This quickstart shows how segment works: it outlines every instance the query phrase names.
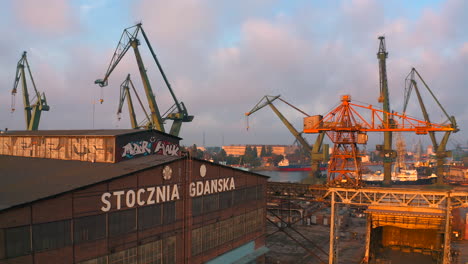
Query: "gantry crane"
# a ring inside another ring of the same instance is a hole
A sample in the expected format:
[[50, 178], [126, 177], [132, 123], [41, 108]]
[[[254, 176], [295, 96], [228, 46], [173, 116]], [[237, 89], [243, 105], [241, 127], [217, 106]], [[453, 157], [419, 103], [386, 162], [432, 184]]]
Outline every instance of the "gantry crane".
[[[328, 169], [327, 182], [328, 186], [349, 187], [362, 187], [361, 159], [363, 153], [359, 151], [358, 144], [367, 144], [367, 132], [413, 132], [419, 135], [427, 134], [430, 132], [456, 132], [459, 130], [451, 124], [436, 124], [409, 117], [405, 114], [401, 114], [394, 112], [390, 113], [370, 106], [364, 106], [351, 103], [351, 96], [345, 94], [341, 99], [341, 104], [330, 112], [324, 116], [314, 116], [305, 118], [304, 123], [304, 133], [316, 133], [325, 132], [334, 144], [333, 152], [330, 159], [330, 164]], [[371, 120], [367, 120], [355, 109], [363, 109], [372, 111], [368, 115]], [[383, 118], [387, 115], [387, 119]]]
[[127, 100], [127, 103], [129, 112], [129, 116], [132, 128], [135, 129], [141, 128], [143, 126], [138, 124], [130, 91], [130, 87], [131, 87], [146, 117], [146, 119], [142, 123], [146, 123], [146, 127], [149, 128], [151, 127], [150, 121], [149, 123], [150, 118], [134, 86], [132, 80], [131, 82], [130, 74], [128, 74], [126, 79], [122, 83], [120, 87], [120, 93], [119, 106], [117, 112], [118, 119], [120, 120], [120, 115], [122, 112], [123, 105], [125, 100]]
[[301, 145], [304, 150], [306, 155], [310, 156], [312, 161], [311, 168], [311, 174], [318, 177], [319, 168], [320, 162], [325, 161], [328, 154], [328, 145], [325, 145], [322, 149], [322, 145], [324, 137], [324, 133], [320, 133], [318, 136], [312, 148], [306, 139], [302, 137], [302, 132], [298, 132], [288, 120], [284, 116], [273, 104], [276, 99], [280, 100], [296, 110], [309, 117], [309, 115], [286, 101], [281, 98], [280, 99], [280, 95], [274, 96], [265, 95], [249, 112], [245, 113], [246, 118], [247, 117], [259, 110], [268, 105], [275, 113], [278, 117], [293, 135], [295, 138]]
[[[387, 113], [391, 112], [390, 111], [390, 105], [388, 85], [386, 66], [386, 60], [388, 57], [388, 53], [386, 49], [385, 38], [384, 36], [379, 36], [378, 39], [380, 40], [379, 49], [377, 55], [379, 62], [380, 91], [380, 94], [378, 99], [379, 103], [382, 103], [383, 115], [383, 122], [387, 123], [389, 120]], [[383, 156], [383, 165], [384, 179], [383, 184], [387, 186], [391, 184], [391, 176], [392, 164], [396, 156], [396, 152], [392, 148], [392, 131], [384, 131], [384, 142], [381, 153]]]
[[[17, 64], [16, 75], [12, 92], [12, 100], [11, 111], [14, 112], [15, 110], [15, 97], [17, 92], [17, 88], [20, 81], [21, 80], [23, 95], [23, 99], [25, 114], [26, 130], [38, 130], [41, 115], [42, 111], [49, 111], [50, 109], [46, 99], [45, 93], [41, 93], [37, 90], [30, 68], [27, 58], [27, 54], [25, 50]], [[28, 92], [26, 76], [25, 67], [26, 67], [32, 84], [34, 89], [34, 96], [32, 100], [37, 99], [31, 106]]]
[[[146, 95], [151, 113], [150, 118], [151, 128], [164, 132], [164, 120], [174, 120], [170, 132], [173, 135], [178, 136], [180, 132], [181, 122], [190, 122], [193, 120], [193, 116], [188, 115], [187, 109], [183, 103], [178, 101], [166, 76], [160, 64], [143, 28], [141, 23], [137, 24], [137, 25], [124, 29], [121, 37], [104, 77], [95, 81], [101, 87], [107, 86], [109, 77], [120, 61], [131, 47], [133, 48]], [[138, 37], [139, 32], [141, 32], [153, 58], [173, 98], [175, 107], [173, 110], [168, 110], [166, 118], [161, 115], [153, 93], [140, 52], [138, 48], [140, 44]]]
[[425, 121], [429, 123], [431, 122], [426, 107], [424, 103], [416, 81], [416, 76], [424, 85], [445, 115], [451, 127], [456, 129], [452, 131], [445, 131], [444, 136], [438, 144], [434, 131], [430, 131], [428, 132], [436, 154], [437, 165], [436, 166], [437, 184], [443, 184], [443, 179], [442, 175], [443, 171], [443, 165], [446, 157], [448, 157], [452, 154], [448, 151], [446, 151], [446, 146], [449, 138], [452, 132], [457, 132], [458, 130], [456, 120], [454, 116], [449, 116], [446, 111], [436, 97], [419, 73], [414, 67], [405, 79], [405, 95], [403, 113], [405, 113], [407, 108], [411, 93], [414, 88], [415, 93], [416, 93], [421, 110]]

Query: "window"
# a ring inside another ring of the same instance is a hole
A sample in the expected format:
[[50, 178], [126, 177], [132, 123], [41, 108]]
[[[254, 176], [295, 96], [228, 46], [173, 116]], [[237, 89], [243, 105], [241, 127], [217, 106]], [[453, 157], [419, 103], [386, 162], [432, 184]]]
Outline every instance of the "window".
[[198, 228], [193, 230], [192, 231], [192, 255], [197, 255], [203, 252], [202, 243], [202, 228]]
[[239, 215], [234, 217], [233, 218], [233, 234], [234, 238], [237, 238], [243, 235], [244, 233], [244, 216], [246, 215]]
[[176, 214], [175, 206], [175, 202], [168, 202], [163, 204], [163, 224], [169, 224], [175, 222]]
[[71, 244], [71, 229], [70, 220], [66, 220], [64, 221], [60, 221], [48, 223], [33, 225], [33, 240], [34, 250], [40, 251], [42, 250], [53, 249], [63, 247]]
[[245, 215], [245, 232], [248, 233], [255, 231], [259, 226], [257, 221], [258, 219], [258, 215], [257, 210], [255, 210], [250, 212]]
[[106, 234], [106, 214], [102, 214], [98, 215], [89, 216], [78, 218], [74, 220], [74, 243], [80, 243], [89, 241], [93, 241], [98, 239], [105, 238]]
[[101, 257], [85, 261], [77, 263], [80, 264], [107, 264], [107, 256], [102, 256], [104, 257]]
[[203, 227], [202, 228], [202, 237], [203, 251], [206, 251], [217, 246], [217, 239], [218, 233], [217, 231], [218, 223], [214, 223], [214, 224], [207, 225]]
[[156, 204], [156, 205], [147, 206], [138, 208], [138, 226], [139, 230], [142, 230], [150, 228], [161, 224], [162, 222], [161, 215], [162, 217], [161, 210], [162, 209], [160, 204]]
[[218, 194], [211, 194], [213, 195], [208, 195], [203, 197], [203, 213], [205, 213], [215, 211], [219, 209], [219, 198]]
[[10, 258], [30, 254], [31, 248], [30, 225], [5, 229], [6, 258]]
[[152, 264], [161, 264], [162, 262], [162, 240], [158, 240], [147, 244], [142, 245], [138, 247], [139, 263]]
[[132, 248], [117, 252], [113, 254], [109, 255], [109, 264], [137, 264], [137, 248], [135, 247], [133, 248]]
[[175, 236], [171, 236], [164, 239], [163, 248], [163, 263], [166, 264], [175, 264], [176, 262], [176, 238]]
[[203, 211], [202, 205], [203, 203], [203, 197], [197, 197], [192, 199], [192, 215], [195, 216], [201, 215]]
[[135, 209], [129, 209], [131, 210], [119, 211], [109, 214], [109, 236], [111, 237], [132, 232], [136, 230], [136, 220]]
[[220, 229], [219, 236], [219, 243], [220, 245], [230, 241], [233, 239], [233, 218], [229, 218], [219, 223], [219, 231]]
[[219, 194], [219, 200], [220, 198], [219, 205], [220, 209], [224, 209], [228, 208], [232, 206], [232, 198], [233, 192], [231, 191], [226, 191], [228, 192], [223, 192]]

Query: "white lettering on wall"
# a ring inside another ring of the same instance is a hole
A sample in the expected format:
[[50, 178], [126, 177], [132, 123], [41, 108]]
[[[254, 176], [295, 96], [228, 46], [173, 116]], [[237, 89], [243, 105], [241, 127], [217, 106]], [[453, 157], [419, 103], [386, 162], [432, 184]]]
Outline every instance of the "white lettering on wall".
[[112, 196], [111, 195], [110, 193], [104, 193], [101, 197], [101, 199], [102, 203], [106, 206], [101, 207], [101, 210], [104, 212], [106, 212], [110, 210], [111, 206], [111, 204], [108, 199]]
[[[175, 184], [173, 185], [166, 185], [153, 187], [141, 188], [137, 190], [123, 190], [111, 192], [106, 192], [101, 195], [101, 201], [103, 205], [100, 211], [107, 212], [114, 208], [115, 209], [119, 210], [123, 208], [132, 208], [137, 205], [140, 206], [151, 205], [156, 203], [160, 203], [180, 200], [179, 186]], [[214, 179], [203, 181], [191, 182], [189, 185], [189, 193], [190, 197], [195, 197], [213, 194], [221, 192], [234, 190], [235, 188], [234, 177], [229, 178]]]
[[136, 142], [131, 142], [127, 144], [123, 147], [123, 151], [122, 156], [123, 157], [131, 158], [136, 155], [143, 154], [148, 155], [146, 154], [151, 154], [151, 143], [150, 143], [146, 141], [140, 141]]

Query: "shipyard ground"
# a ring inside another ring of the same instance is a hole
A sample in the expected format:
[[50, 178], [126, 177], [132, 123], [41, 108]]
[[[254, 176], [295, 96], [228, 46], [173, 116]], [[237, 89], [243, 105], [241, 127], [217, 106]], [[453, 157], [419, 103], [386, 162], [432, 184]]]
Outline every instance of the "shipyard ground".
[[[275, 233], [267, 237], [267, 246], [270, 250], [266, 256], [266, 263], [279, 264], [320, 263], [328, 263], [328, 256], [323, 253], [314, 246], [320, 246], [328, 255], [329, 247], [329, 226], [321, 225], [308, 225], [296, 224], [292, 227], [313, 242], [308, 242], [297, 233], [288, 227], [284, 228], [291, 236], [313, 252], [316, 256], [312, 257], [308, 252], [295, 241], [282, 232], [277, 232], [279, 228], [269, 223], [267, 225], [267, 234]], [[366, 219], [357, 217], [349, 217], [348, 227], [341, 229], [338, 241], [338, 259], [337, 263], [344, 264], [361, 263], [365, 249], [365, 243]], [[388, 249], [382, 249], [379, 253], [380, 261], [370, 263], [395, 264], [403, 264], [407, 263], [414, 264], [421, 264], [436, 263], [431, 256], [415, 253], [405, 252]], [[452, 263], [457, 264], [463, 264], [468, 263], [468, 240], [452, 241]]]

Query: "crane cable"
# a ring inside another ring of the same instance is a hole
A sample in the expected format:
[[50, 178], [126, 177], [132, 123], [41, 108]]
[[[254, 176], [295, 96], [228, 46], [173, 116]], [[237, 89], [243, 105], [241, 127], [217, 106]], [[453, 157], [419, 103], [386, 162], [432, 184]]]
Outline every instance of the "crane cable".
[[99, 101], [101, 105], [104, 101], [103, 96], [104, 98], [104, 91], [102, 86], [101, 89], [100, 94], [100, 98]]

